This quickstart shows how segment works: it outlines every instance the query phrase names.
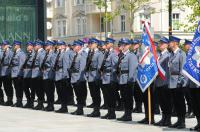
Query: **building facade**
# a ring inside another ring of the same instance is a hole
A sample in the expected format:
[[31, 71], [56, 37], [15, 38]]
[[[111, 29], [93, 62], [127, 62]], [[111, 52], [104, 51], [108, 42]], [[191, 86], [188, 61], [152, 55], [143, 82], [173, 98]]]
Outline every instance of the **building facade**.
[[[157, 39], [161, 36], [168, 36], [169, 27], [168, 24], [169, 19], [168, 14], [168, 0], [151, 0], [148, 4], [138, 9], [134, 14], [134, 18], [133, 23], [134, 34], [130, 34], [131, 25], [130, 23], [131, 19], [130, 17], [130, 12], [123, 11], [110, 22], [105, 23], [104, 18], [105, 12], [105, 8], [101, 8], [94, 4], [95, 0], [47, 0], [47, 15], [48, 13], [47, 21], [48, 21], [47, 25], [48, 31], [47, 31], [49, 39], [57, 39], [64, 40], [70, 42], [77, 38], [81, 38], [96, 37], [100, 39], [105, 39], [105, 36], [111, 36], [117, 39], [124, 37], [139, 37], [142, 31], [142, 26], [141, 21], [147, 18], [150, 22], [155, 39]], [[173, 34], [183, 39], [187, 38], [188, 39], [192, 39], [193, 33], [186, 33], [182, 27], [178, 26], [182, 23], [187, 23], [186, 19], [187, 15], [191, 12], [189, 8], [187, 9], [173, 9], [172, 18], [173, 28], [172, 30]], [[112, 1], [107, 0], [107, 13], [112, 13], [118, 6], [119, 0]], [[148, 13], [150, 9], [154, 11], [152, 13]], [[173, 0], [174, 3], [177, 0]]]

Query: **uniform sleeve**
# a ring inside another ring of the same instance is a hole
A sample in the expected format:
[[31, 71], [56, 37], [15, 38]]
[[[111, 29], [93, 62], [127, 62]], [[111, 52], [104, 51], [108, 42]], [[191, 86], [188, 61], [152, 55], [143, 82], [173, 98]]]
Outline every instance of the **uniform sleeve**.
[[87, 57], [87, 53], [83, 53], [85, 54], [82, 54], [80, 61], [80, 66], [79, 69], [80, 67], [79, 74], [80, 72], [79, 76], [80, 74], [79, 78], [80, 80], [80, 77], [84, 76], [85, 72], [86, 62]]
[[129, 57], [128, 63], [129, 69], [129, 78], [128, 82], [133, 82], [135, 80], [135, 76], [134, 76], [136, 72], [138, 64], [138, 60], [136, 55], [135, 54], [131, 54]]

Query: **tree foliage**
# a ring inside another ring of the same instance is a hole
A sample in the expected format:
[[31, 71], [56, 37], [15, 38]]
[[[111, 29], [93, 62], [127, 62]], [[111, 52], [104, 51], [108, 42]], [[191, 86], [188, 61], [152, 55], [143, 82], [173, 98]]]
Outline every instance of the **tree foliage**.
[[174, 5], [174, 8], [178, 8], [182, 10], [187, 9], [185, 8], [190, 8], [192, 11], [192, 13], [187, 16], [186, 21], [187, 21], [185, 25], [185, 23], [181, 23], [180, 26], [181, 28], [182, 26], [185, 30], [186, 31], [194, 31], [197, 26], [198, 22], [200, 19], [200, 0], [181, 0], [177, 1]]

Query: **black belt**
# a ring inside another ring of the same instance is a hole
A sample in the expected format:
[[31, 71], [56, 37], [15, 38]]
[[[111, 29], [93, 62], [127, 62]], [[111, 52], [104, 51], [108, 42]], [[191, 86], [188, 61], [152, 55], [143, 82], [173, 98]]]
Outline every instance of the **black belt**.
[[70, 69], [70, 73], [79, 73], [79, 70], [74, 69]]
[[128, 74], [129, 72], [129, 70], [122, 70], [121, 69], [120, 74]]
[[106, 69], [102, 71], [104, 72], [102, 73], [111, 73], [111, 69]]
[[180, 75], [180, 72], [172, 72], [171, 75]]
[[97, 71], [97, 68], [91, 68], [93, 67], [89, 68], [89, 71]]

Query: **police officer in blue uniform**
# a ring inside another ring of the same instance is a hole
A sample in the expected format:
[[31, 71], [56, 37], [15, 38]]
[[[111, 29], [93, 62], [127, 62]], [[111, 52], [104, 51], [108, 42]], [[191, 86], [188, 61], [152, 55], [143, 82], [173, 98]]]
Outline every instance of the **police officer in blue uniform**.
[[58, 52], [56, 56], [55, 63], [53, 68], [55, 71], [55, 82], [58, 93], [58, 95], [61, 101], [61, 108], [54, 112], [61, 113], [67, 113], [68, 111], [67, 105], [68, 105], [69, 98], [70, 92], [69, 93], [71, 87], [70, 86], [70, 78], [68, 70], [69, 69], [70, 59], [70, 52], [66, 52], [65, 47], [66, 49], [65, 42], [63, 41], [58, 41]]
[[54, 94], [55, 90], [54, 81], [54, 76], [55, 72], [54, 72], [53, 68], [55, 61], [55, 55], [56, 55], [53, 50], [53, 44], [55, 44], [51, 41], [47, 40], [45, 43], [44, 48], [45, 46], [45, 52], [46, 50], [45, 56], [41, 65], [41, 69], [43, 73], [43, 85], [44, 89], [47, 99], [47, 106], [43, 109], [48, 112], [50, 111], [54, 111]]
[[[104, 102], [102, 106], [99, 108], [103, 109], [107, 109], [107, 100], [108, 100], [105, 95], [106, 95], [106, 91], [104, 87], [102, 87], [102, 78], [100, 78], [100, 88], [102, 92], [103, 98], [103, 102]], [[100, 53], [101, 58], [103, 58], [105, 53], [106, 53], [106, 47], [105, 43], [106, 45], [105, 41], [101, 41], [103, 40], [99, 41], [99, 43], [98, 48], [101, 54]]]
[[22, 101], [23, 97], [23, 70], [22, 68], [25, 61], [26, 57], [25, 53], [22, 51], [21, 46], [22, 43], [19, 41], [15, 40], [13, 43], [14, 47], [14, 53], [11, 59], [9, 66], [11, 69], [11, 77], [13, 81], [13, 84], [15, 89], [16, 97], [17, 101], [16, 102], [13, 106], [14, 107], [23, 107]]
[[27, 44], [26, 53], [26, 59], [24, 63], [22, 68], [23, 70], [23, 87], [24, 91], [27, 101], [27, 102], [24, 106], [24, 108], [33, 108], [35, 96], [35, 91], [32, 87], [32, 83], [31, 79], [32, 73], [31, 65], [32, 67], [33, 58], [35, 54], [34, 47], [34, 42], [30, 41], [29, 41], [25, 44]]
[[157, 98], [159, 102], [162, 113], [162, 117], [160, 121], [156, 123], [155, 124], [155, 125], [160, 126], [170, 126], [171, 124], [171, 119], [170, 121], [171, 115], [170, 115], [171, 113], [170, 106], [171, 102], [168, 100], [171, 98], [170, 93], [170, 89], [168, 88], [169, 78], [169, 70], [168, 66], [170, 54], [168, 50], [169, 41], [166, 37], [162, 37], [159, 41], [159, 51], [160, 51], [158, 55], [158, 60], [161, 66], [165, 72], [165, 80], [163, 80], [158, 76], [155, 81], [156, 91], [157, 89], [158, 94], [158, 98]]
[[137, 69], [138, 61], [137, 56], [133, 53], [129, 51], [130, 45], [131, 47], [131, 42], [130, 40], [126, 38], [122, 38], [121, 40], [122, 46], [121, 44], [122, 50], [122, 54], [120, 58], [119, 60], [118, 58], [118, 64], [119, 66], [117, 70], [119, 83], [120, 87], [121, 94], [123, 99], [124, 99], [124, 106], [125, 110], [124, 115], [120, 118], [119, 118], [116, 120], [123, 121], [132, 121], [133, 100], [133, 86], [135, 79], [134, 73], [135, 73]]
[[83, 108], [86, 104], [85, 105], [87, 94], [86, 80], [85, 71], [86, 61], [87, 57], [87, 53], [82, 49], [83, 43], [79, 41], [74, 41], [73, 45], [74, 45], [73, 49], [75, 53], [74, 55], [69, 69], [71, 77], [71, 83], [75, 92], [76, 97], [77, 101], [77, 110], [70, 114], [77, 115], [84, 115]]
[[[143, 103], [142, 98], [142, 91], [141, 91], [139, 86], [137, 82], [135, 80], [134, 91], [134, 96], [133, 94], [135, 103], [135, 108], [133, 110], [134, 113], [142, 113], [142, 101]], [[132, 51], [137, 57], [138, 60], [141, 55], [140, 48], [141, 43], [140, 45], [140, 40], [136, 39], [133, 39], [132, 42], [133, 47], [132, 45]], [[135, 77], [137, 76], [137, 72], [135, 72]]]
[[105, 91], [105, 95], [107, 99], [108, 107], [108, 111], [106, 115], [101, 117], [103, 119], [116, 119], [115, 109], [116, 105], [116, 84], [117, 78], [116, 71], [116, 67], [118, 59], [118, 57], [113, 48], [113, 46], [115, 42], [115, 40], [111, 38], [106, 38], [106, 51], [103, 57], [102, 58], [102, 63], [100, 69], [100, 71], [102, 75], [102, 87], [104, 87]]
[[43, 110], [44, 108], [43, 104], [44, 102], [44, 90], [42, 76], [41, 66], [45, 56], [45, 50], [43, 48], [44, 42], [43, 42], [39, 40], [38, 39], [35, 43], [34, 50], [35, 50], [35, 54], [33, 60], [31, 68], [32, 68], [32, 86], [33, 88], [36, 92], [37, 98], [38, 96], [38, 104], [33, 108], [36, 110]]
[[4, 105], [6, 106], [10, 106], [13, 105], [13, 91], [12, 80], [10, 76], [11, 72], [11, 70], [9, 66], [11, 59], [13, 55], [13, 53], [11, 49], [10, 50], [10, 45], [9, 41], [5, 40], [2, 43], [2, 48], [4, 53], [3, 54], [1, 61], [1, 75], [4, 88], [5, 94], [6, 92], [7, 100]]
[[178, 46], [180, 42], [180, 39], [174, 36], [170, 36], [169, 41], [170, 41], [169, 46], [172, 52], [170, 56], [169, 63], [169, 84], [170, 92], [172, 96], [173, 102], [173, 104], [177, 113], [178, 119], [176, 123], [170, 126], [171, 128], [175, 128], [180, 129], [185, 128], [185, 119], [186, 109], [184, 96], [183, 85], [185, 81], [185, 79], [181, 72], [184, 64], [185, 63], [186, 55]]
[[100, 75], [99, 70], [101, 62], [101, 53], [97, 47], [98, 43], [99, 45], [99, 40], [95, 39], [97, 38], [92, 38], [91, 41], [90, 46], [90, 50], [87, 59], [85, 71], [86, 71], [88, 75], [87, 74], [87, 79], [89, 87], [90, 94], [92, 98], [93, 104], [94, 109], [92, 113], [87, 115], [89, 117], [100, 117], [100, 106], [101, 102], [100, 87]]

